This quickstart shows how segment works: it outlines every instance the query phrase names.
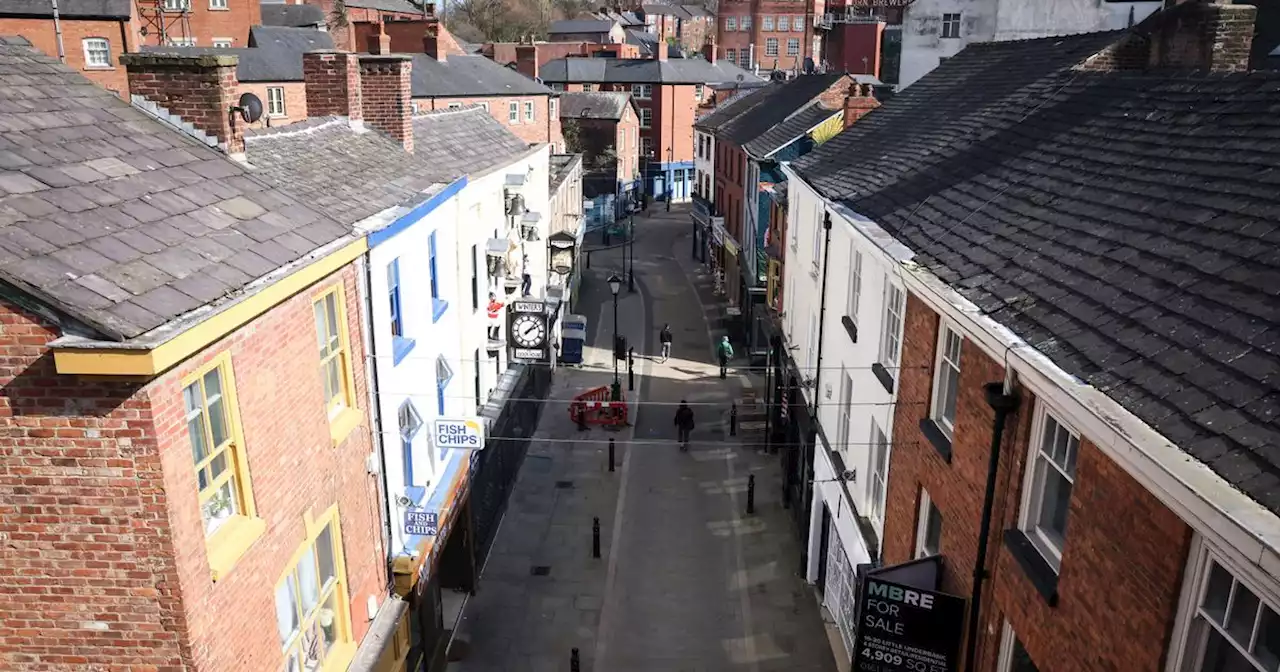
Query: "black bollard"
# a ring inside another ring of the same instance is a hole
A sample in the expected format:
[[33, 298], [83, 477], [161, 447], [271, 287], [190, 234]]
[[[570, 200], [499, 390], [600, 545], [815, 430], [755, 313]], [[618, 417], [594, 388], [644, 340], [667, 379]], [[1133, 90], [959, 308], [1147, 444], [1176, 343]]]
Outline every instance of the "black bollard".
[[586, 253], [588, 254], [585, 254], [585, 266], [588, 270], [590, 267], [590, 261], [591, 257], [590, 253]]
[[593, 518], [592, 539], [592, 557], [598, 559], [601, 557], [600, 532], [600, 522], [598, 517]]
[[610, 437], [608, 447], [608, 471], [612, 473], [615, 471], [615, 442], [613, 438]]
[[634, 347], [628, 348], [628, 391], [635, 391], [634, 360]]
[[585, 404], [578, 402], [577, 405], [577, 413], [576, 415], [577, 427], [579, 431], [585, 431], [589, 430], [585, 416], [586, 412]]
[[578, 648], [571, 648], [571, 660], [570, 662], [571, 672], [580, 672], [580, 656]]
[[730, 436], [736, 436], [737, 428], [737, 415], [736, 402], [734, 402], [731, 407], [729, 430]]
[[748, 476], [746, 514], [753, 514], [755, 509], [754, 505], [755, 477], [753, 474]]

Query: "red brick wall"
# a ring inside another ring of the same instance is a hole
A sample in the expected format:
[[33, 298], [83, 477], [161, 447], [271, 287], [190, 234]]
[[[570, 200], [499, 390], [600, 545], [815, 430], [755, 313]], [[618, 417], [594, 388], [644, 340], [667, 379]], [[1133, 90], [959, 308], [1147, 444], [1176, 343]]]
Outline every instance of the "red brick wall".
[[[273, 670], [283, 665], [275, 626], [274, 590], [290, 559], [306, 538], [303, 515], [321, 516], [333, 503], [338, 503], [353, 629], [357, 642], [367, 631], [366, 595], [383, 592], [386, 558], [380, 537], [379, 503], [375, 479], [365, 472], [365, 457], [373, 451], [367, 420], [335, 448], [332, 443], [320, 375], [312, 304], [315, 296], [339, 281], [343, 284], [357, 404], [364, 410], [368, 403], [354, 266], [349, 267], [291, 298], [156, 381], [149, 389], [161, 450], [177, 564], [197, 670]], [[182, 403], [181, 380], [197, 368], [226, 352], [230, 353], [257, 512], [267, 523], [267, 531], [220, 582], [211, 582]]]
[[362, 56], [360, 60], [361, 92], [364, 119], [367, 124], [389, 135], [411, 153], [414, 146], [414, 135], [412, 127], [411, 86], [410, 79], [411, 63], [407, 56], [394, 55], [385, 57]]
[[[1089, 672], [1099, 670], [1159, 670], [1162, 664], [1164, 647], [1172, 629], [1191, 532], [1183, 522], [1082, 436], [1055, 607], [1049, 606], [1002, 543], [1002, 532], [1017, 527], [1024, 470], [1036, 400], [1023, 388], [1019, 409], [1009, 417], [998, 475], [988, 566], [992, 578], [985, 584], [978, 670], [994, 669], [1003, 621], [1006, 617], [1042, 672]], [[908, 560], [914, 552], [921, 485], [942, 514], [943, 592], [970, 596], [994, 413], [986, 403], [981, 385], [1003, 379], [1003, 368], [969, 341], [963, 342], [958, 400], [951, 461], [948, 465], [919, 430], [919, 422], [929, 414], [939, 319], [921, 300], [908, 295], [886, 508], [884, 559], [887, 565]]]
[[[92, 81], [114, 92], [127, 99], [128, 86], [125, 68], [119, 64], [119, 55], [137, 49], [128, 22], [122, 21], [64, 20], [60, 22], [67, 65], [83, 74]], [[0, 18], [0, 35], [19, 35], [30, 41], [35, 48], [54, 58], [58, 56], [56, 36], [52, 19], [28, 19]], [[112, 66], [107, 68], [86, 68], [83, 41], [87, 38], [106, 38], [109, 42]]]
[[692, 161], [694, 156], [693, 129], [697, 105], [694, 97], [695, 85], [654, 85], [651, 101], [635, 100], [637, 107], [648, 107], [653, 110], [652, 127], [647, 134], [654, 140], [655, 161], [666, 162]]
[[[806, 4], [782, 1], [750, 2], [722, 2], [718, 10], [718, 22], [715, 31], [719, 54], [723, 57], [726, 49], [733, 49], [739, 52], [754, 45], [754, 62], [764, 68], [789, 69], [802, 66], [805, 57], [811, 56], [814, 32], [813, 19], [815, 11], [821, 14], [821, 3], [811, 0]], [[738, 30], [730, 32], [725, 30], [725, 18], [733, 16], [739, 25], [743, 15], [749, 15], [753, 18], [750, 32]], [[787, 32], [777, 31], [777, 16], [787, 16], [789, 24], [800, 15], [805, 27], [803, 31], [796, 31], [789, 25]], [[778, 40], [778, 57], [766, 56], [766, 40], [772, 37]], [[800, 53], [796, 56], [787, 56], [787, 39], [800, 39]], [[762, 19], [765, 15], [775, 17], [774, 30], [765, 32]]]
[[236, 93], [239, 87], [234, 65], [220, 64], [216, 65], [198, 64], [194, 61], [213, 60], [222, 64], [231, 59], [225, 56], [211, 56], [194, 59], [190, 57], [142, 54], [132, 54], [123, 59], [128, 62], [128, 74], [131, 93], [156, 103], [208, 135], [216, 137], [229, 153], [240, 153], [244, 152], [243, 125], [233, 124], [227, 112], [236, 102]]
[[[414, 100], [419, 112], [448, 108], [451, 103], [465, 105], [488, 104], [490, 115], [517, 136], [529, 143], [553, 142], [560, 146], [564, 145], [559, 119], [548, 119], [548, 96], [503, 97], [449, 98], [418, 98]], [[509, 102], [517, 102], [519, 106], [519, 123], [509, 123], [508, 106]], [[534, 102], [535, 118], [533, 122], [525, 122], [524, 105], [526, 101]]]
[[[196, 38], [198, 46], [211, 46], [214, 39], [232, 39], [235, 47], [248, 47], [249, 30], [251, 26], [262, 24], [259, 0], [226, 0], [228, 6], [226, 10], [210, 9], [208, 0], [191, 0], [191, 8], [189, 15], [190, 33], [186, 36]], [[154, 35], [144, 43], [153, 44], [155, 39]]]
[[[307, 119], [308, 115], [306, 100], [306, 85], [300, 82], [247, 83], [241, 82], [235, 92], [237, 97], [245, 93], [253, 93], [262, 101], [264, 110], [264, 119], [259, 125], [280, 126]], [[267, 88], [283, 88], [285, 104], [285, 112], [283, 116], [267, 116], [268, 97]]]
[[617, 151], [618, 159], [618, 181], [629, 182], [635, 180], [638, 174], [639, 158], [639, 120], [629, 105], [624, 111], [623, 117], [616, 125], [615, 147], [622, 147]]
[[[0, 669], [44, 670], [103, 669], [152, 672], [158, 669], [277, 670], [283, 663], [275, 624], [274, 587], [305, 538], [304, 513], [318, 516], [338, 504], [354, 637], [358, 642], [367, 630], [366, 596], [384, 593], [385, 565], [376, 483], [363, 466], [372, 449], [367, 421], [335, 447], [330, 436], [314, 334], [312, 296], [337, 281], [343, 284], [357, 404], [368, 405], [354, 267], [347, 267], [322, 283], [299, 294], [149, 384], [129, 383], [57, 375], [45, 344], [59, 335], [54, 327], [5, 303], [0, 303], [0, 452], [0, 652]], [[268, 529], [219, 582], [212, 583], [182, 400], [182, 379], [196, 368], [229, 351], [256, 506]]]
[[168, 498], [150, 405], [139, 384], [58, 376], [45, 344], [61, 335], [47, 321], [0, 301], [0, 476], [0, 670], [88, 670], [91, 663], [119, 670], [189, 669], [192, 657], [182, 605], [183, 596], [174, 556], [175, 542], [167, 512]]

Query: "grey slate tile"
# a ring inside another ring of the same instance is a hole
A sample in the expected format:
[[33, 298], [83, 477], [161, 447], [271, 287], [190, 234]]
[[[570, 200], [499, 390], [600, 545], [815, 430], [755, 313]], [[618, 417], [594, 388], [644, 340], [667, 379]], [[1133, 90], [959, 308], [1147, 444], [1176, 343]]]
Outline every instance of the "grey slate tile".
[[133, 262], [117, 265], [105, 270], [101, 273], [102, 277], [134, 295], [140, 295], [173, 281], [173, 277], [148, 264], [145, 260], [138, 260]]

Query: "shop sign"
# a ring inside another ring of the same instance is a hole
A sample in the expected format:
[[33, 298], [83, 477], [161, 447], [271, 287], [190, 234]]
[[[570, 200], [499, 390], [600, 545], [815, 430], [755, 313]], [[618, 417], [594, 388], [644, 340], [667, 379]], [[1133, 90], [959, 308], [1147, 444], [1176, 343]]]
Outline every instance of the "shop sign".
[[723, 218], [714, 218], [712, 225], [713, 242], [719, 246], [724, 246], [724, 242], [727, 237], [726, 231], [723, 224]]
[[433, 420], [433, 437], [434, 445], [440, 450], [450, 449], [473, 450], [482, 450], [485, 444], [484, 427], [478, 418], [471, 417], [454, 419], [438, 418]]
[[439, 518], [438, 513], [409, 508], [404, 512], [404, 531], [406, 535], [415, 536], [437, 536]]
[[966, 600], [960, 597], [894, 583], [869, 574], [864, 579], [852, 668], [853, 672], [953, 672], [957, 669], [959, 648], [962, 640]]
[[512, 349], [514, 359], [542, 362], [549, 360], [549, 341], [548, 336], [549, 328], [545, 303], [541, 301], [515, 300], [508, 305], [508, 344]]

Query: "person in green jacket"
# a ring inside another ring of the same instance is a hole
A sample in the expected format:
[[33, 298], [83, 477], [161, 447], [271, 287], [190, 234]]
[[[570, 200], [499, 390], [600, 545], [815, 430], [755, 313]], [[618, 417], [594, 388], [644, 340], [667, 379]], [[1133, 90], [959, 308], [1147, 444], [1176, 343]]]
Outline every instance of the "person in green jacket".
[[720, 378], [725, 380], [727, 372], [727, 366], [730, 359], [734, 356], [734, 352], [729, 340], [729, 336], [724, 336], [721, 341], [717, 346], [717, 354], [720, 367]]

